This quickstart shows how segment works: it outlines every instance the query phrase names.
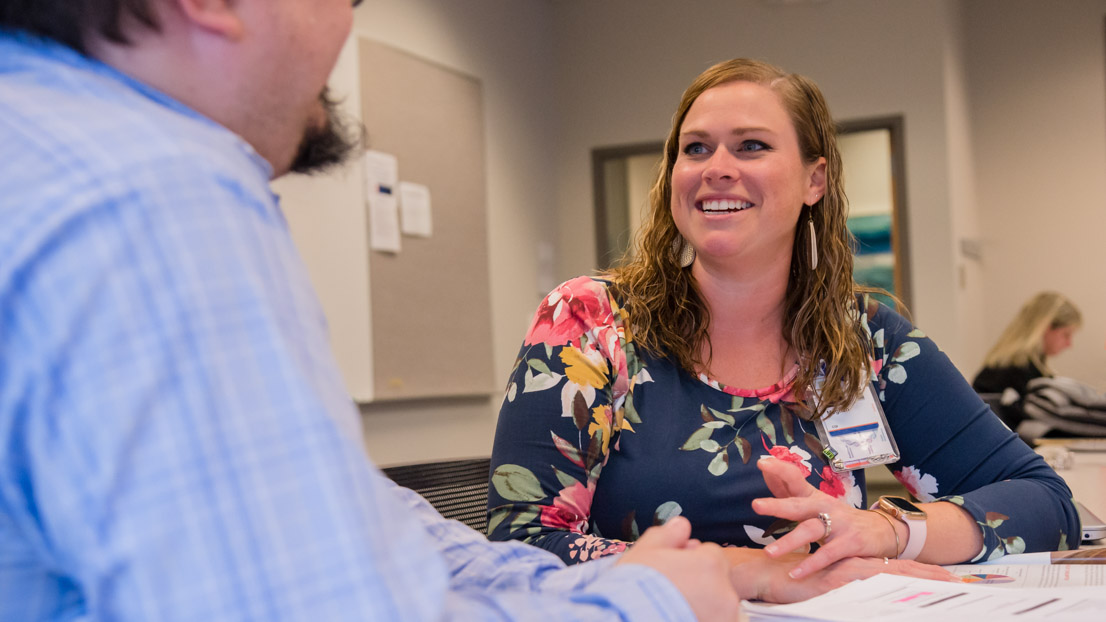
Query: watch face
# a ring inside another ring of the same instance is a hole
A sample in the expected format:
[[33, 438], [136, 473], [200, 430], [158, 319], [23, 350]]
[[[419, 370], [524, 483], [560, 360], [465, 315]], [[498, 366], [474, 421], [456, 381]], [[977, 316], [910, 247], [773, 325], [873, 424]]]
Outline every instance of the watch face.
[[906, 499], [899, 497], [886, 496], [880, 498], [880, 502], [886, 504], [903, 513], [914, 516], [921, 517], [925, 516], [924, 511]]

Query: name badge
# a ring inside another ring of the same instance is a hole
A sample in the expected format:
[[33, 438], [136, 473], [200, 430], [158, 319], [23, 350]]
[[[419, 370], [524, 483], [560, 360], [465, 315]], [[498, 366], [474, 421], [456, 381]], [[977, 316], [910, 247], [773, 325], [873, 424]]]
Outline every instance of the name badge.
[[851, 407], [846, 410], [829, 412], [815, 423], [824, 453], [833, 471], [842, 472], [899, 461], [900, 454], [879, 401], [872, 386], [868, 384], [866, 389]]

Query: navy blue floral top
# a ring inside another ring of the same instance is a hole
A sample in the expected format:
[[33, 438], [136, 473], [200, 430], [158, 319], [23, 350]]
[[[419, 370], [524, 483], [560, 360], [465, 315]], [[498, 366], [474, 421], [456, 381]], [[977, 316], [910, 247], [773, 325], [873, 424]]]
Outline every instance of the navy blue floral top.
[[[857, 507], [866, 507], [863, 470], [837, 474], [825, 463], [813, 424], [802, 418], [790, 391], [797, 367], [777, 385], [754, 391], [730, 388], [703, 376], [693, 376], [668, 359], [651, 357], [635, 348], [626, 315], [603, 281], [581, 276], [558, 287], [540, 305], [507, 386], [493, 448], [488, 533], [493, 540], [520, 539], [549, 550], [571, 563], [621, 551], [647, 528], [680, 514], [690, 519], [695, 539], [744, 546], [763, 546], [774, 539], [764, 531], [777, 519], [753, 513], [751, 499], [772, 496], [754, 462], [769, 455], [798, 464], [812, 485]], [[873, 382], [901, 454], [901, 461], [887, 466], [919, 501], [945, 500], [961, 505], [978, 521], [985, 547], [974, 560], [993, 559], [1004, 554], [1074, 548], [1079, 544], [1078, 522], [1067, 486], [1046, 463], [996, 418], [937, 346], [896, 312], [865, 297], [859, 319], [868, 327], [875, 353]]]

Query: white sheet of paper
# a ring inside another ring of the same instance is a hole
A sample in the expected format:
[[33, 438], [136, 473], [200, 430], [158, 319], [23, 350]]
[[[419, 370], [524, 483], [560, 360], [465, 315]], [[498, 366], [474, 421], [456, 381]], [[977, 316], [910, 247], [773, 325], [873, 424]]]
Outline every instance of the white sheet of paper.
[[398, 163], [394, 155], [377, 151], [365, 151], [363, 165], [365, 176], [365, 188], [370, 230], [370, 248], [377, 251], [400, 252], [401, 248], [398, 207], [397, 203]]
[[880, 574], [861, 581], [856, 581], [806, 601], [787, 605], [743, 604], [750, 622], [773, 620], [819, 620], [849, 622], [932, 622], [936, 620], [985, 620], [989, 622], [1038, 620], [1099, 621], [1106, 606], [1106, 595], [1100, 587], [1029, 588], [1016, 589], [918, 579], [888, 574]]
[[981, 585], [1009, 588], [1040, 588], [1106, 586], [1106, 564], [1069, 564], [1051, 565], [1047, 561], [1043, 564], [1019, 563], [1015, 562], [1004, 565], [998, 564], [976, 565], [952, 565], [943, 567], [957, 576], [965, 576]]
[[366, 196], [371, 196], [377, 192], [394, 193], [398, 180], [398, 162], [395, 155], [383, 152], [369, 150], [364, 153], [363, 164], [365, 175], [365, 182]]
[[399, 206], [401, 218], [401, 230], [403, 234], [422, 237], [432, 237], [432, 216], [430, 191], [427, 186], [410, 182], [400, 181], [398, 185], [399, 189]]
[[397, 201], [393, 195], [379, 193], [375, 193], [369, 196], [368, 201], [370, 228], [370, 246], [372, 250], [397, 253], [401, 251], [401, 245]]

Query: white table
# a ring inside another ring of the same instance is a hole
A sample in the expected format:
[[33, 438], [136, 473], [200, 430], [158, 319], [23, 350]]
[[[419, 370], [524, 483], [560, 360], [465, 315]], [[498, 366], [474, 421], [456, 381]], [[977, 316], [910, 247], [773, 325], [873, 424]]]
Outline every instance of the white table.
[[[1057, 469], [1057, 472], [1071, 488], [1074, 498], [1082, 503], [1095, 514], [1101, 517], [1106, 517], [1106, 451], [1069, 451], [1072, 463], [1070, 467]], [[1054, 447], [1066, 445], [1069, 441], [1062, 439], [1041, 439], [1037, 448], [1038, 454], [1047, 455]]]

